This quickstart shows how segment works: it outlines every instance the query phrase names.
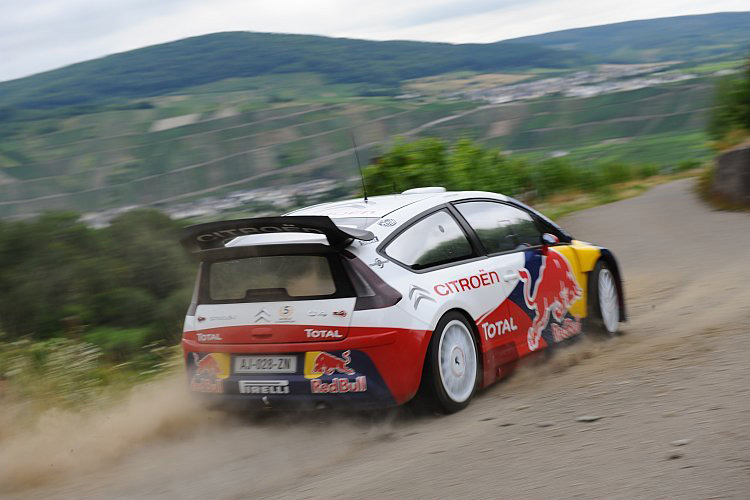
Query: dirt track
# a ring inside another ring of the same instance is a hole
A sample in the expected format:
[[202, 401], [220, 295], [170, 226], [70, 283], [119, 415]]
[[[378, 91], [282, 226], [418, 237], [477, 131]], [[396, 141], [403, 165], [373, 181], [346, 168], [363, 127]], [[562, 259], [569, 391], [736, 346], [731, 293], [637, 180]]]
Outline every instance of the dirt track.
[[[655, 187], [644, 196], [581, 212], [561, 222], [577, 237], [609, 246], [621, 260], [631, 318], [622, 337], [606, 342], [585, 340], [546, 360], [531, 361], [512, 378], [483, 392], [467, 410], [448, 417], [412, 417], [400, 412], [368, 418], [329, 414], [275, 416], [258, 421], [230, 421], [214, 415], [174, 429], [153, 426], [141, 436], [141, 443], [114, 458], [105, 454], [100, 467], [84, 472], [71, 468], [62, 480], [20, 494], [20, 498], [123, 498], [127, 497], [192, 498], [397, 498], [750, 498], [750, 355], [747, 348], [750, 335], [750, 215], [711, 211], [695, 198], [690, 179]], [[579, 416], [602, 417], [594, 422], [576, 421]], [[55, 469], [41, 456], [37, 467]]]

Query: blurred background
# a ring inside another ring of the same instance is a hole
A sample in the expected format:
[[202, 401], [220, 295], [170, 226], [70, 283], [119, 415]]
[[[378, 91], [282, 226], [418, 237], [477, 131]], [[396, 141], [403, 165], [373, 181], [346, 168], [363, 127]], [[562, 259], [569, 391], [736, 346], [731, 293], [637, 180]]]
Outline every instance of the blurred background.
[[[347, 25], [340, 1], [319, 5], [319, 27], [304, 29], [307, 6], [292, 2], [302, 13], [285, 25], [280, 11], [251, 2], [216, 2], [216, 14], [198, 23], [205, 8], [193, 2], [164, 2], [152, 13], [146, 2], [132, 1], [110, 9], [84, 2], [47, 2], [34, 6], [3, 6], [0, 130], [0, 402], [23, 402], [27, 414], [52, 407], [81, 408], [108, 391], [148, 379], [180, 363], [176, 351], [195, 269], [178, 245], [179, 228], [196, 222], [282, 213], [304, 205], [361, 195], [361, 185], [351, 137], [356, 139], [369, 194], [384, 194], [427, 185], [496, 191], [520, 198], [553, 216], [638, 194], [653, 185], [682, 176], [702, 176], [709, 196], [714, 156], [745, 141], [750, 127], [750, 11], [663, 17], [696, 13], [675, 3], [659, 11], [621, 10], [576, 18], [576, 11], [541, 18], [518, 8], [477, 2], [465, 13], [457, 2], [439, 2], [440, 13], [418, 1], [406, 17], [394, 6], [389, 18], [382, 11], [368, 28], [368, 12], [354, 12]], [[47, 22], [60, 36], [31, 37], [44, 31]], [[102, 19], [112, 31], [87, 30]], [[743, 2], [722, 2], [731, 11]], [[703, 11], [718, 10], [709, 1]], [[313, 33], [277, 34], [262, 31]]]

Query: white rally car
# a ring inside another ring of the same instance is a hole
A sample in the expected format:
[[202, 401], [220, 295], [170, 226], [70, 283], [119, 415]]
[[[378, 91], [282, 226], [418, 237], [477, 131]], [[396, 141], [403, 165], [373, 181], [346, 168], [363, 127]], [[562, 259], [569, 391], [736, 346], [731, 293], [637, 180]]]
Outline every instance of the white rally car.
[[253, 407], [364, 407], [398, 405], [410, 401], [421, 388], [446, 413], [466, 407], [475, 392], [508, 374], [519, 358], [594, 328], [613, 335], [626, 317], [620, 273], [614, 256], [606, 249], [577, 241], [546, 217], [512, 198], [488, 192], [447, 192], [442, 188], [420, 188], [399, 194], [324, 204], [295, 211], [285, 216], [222, 221], [185, 228], [181, 243], [201, 261], [195, 291], [184, 325], [183, 346], [191, 390], [226, 405], [237, 403]]

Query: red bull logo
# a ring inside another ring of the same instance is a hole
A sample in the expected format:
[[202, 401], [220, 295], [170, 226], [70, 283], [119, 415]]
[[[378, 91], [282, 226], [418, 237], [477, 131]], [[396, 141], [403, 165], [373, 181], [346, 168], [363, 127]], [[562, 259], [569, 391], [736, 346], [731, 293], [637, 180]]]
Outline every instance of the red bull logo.
[[365, 376], [359, 376], [354, 380], [350, 380], [346, 378], [335, 378], [329, 383], [316, 379], [310, 381], [311, 388], [311, 392], [315, 394], [339, 394], [363, 392], [367, 391], [367, 382]]
[[342, 353], [340, 357], [334, 355], [326, 352], [307, 352], [305, 362], [305, 377], [311, 379], [320, 377], [323, 375], [331, 375], [335, 374], [354, 375], [355, 371], [349, 367], [351, 360], [351, 351], [347, 350]]
[[577, 301], [583, 294], [573, 274], [570, 264], [564, 256], [550, 248], [547, 253], [543, 255], [539, 275], [532, 289], [531, 276], [527, 269], [521, 269], [519, 273], [520, 279], [524, 282], [523, 291], [525, 302], [528, 308], [536, 312], [528, 331], [527, 340], [529, 349], [533, 351], [538, 348], [542, 333], [547, 326], [552, 315], [559, 323], [563, 320], [566, 313], [573, 303]]
[[216, 393], [223, 393], [223, 380], [229, 376], [229, 370], [230, 362], [229, 355], [224, 353], [211, 353], [207, 354], [202, 357], [197, 353], [192, 353], [196, 368], [190, 382], [190, 386], [191, 390], [199, 392]]

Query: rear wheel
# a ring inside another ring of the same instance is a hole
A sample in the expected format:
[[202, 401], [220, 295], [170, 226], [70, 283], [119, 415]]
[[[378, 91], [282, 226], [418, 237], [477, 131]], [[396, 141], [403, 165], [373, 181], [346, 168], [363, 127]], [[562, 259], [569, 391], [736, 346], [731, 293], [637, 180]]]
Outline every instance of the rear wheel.
[[619, 292], [616, 279], [614, 273], [606, 262], [600, 260], [596, 265], [592, 277], [590, 293], [590, 298], [593, 308], [592, 322], [595, 330], [607, 335], [612, 336], [616, 335], [619, 329], [620, 315], [620, 301]]
[[458, 313], [452, 312], [445, 315], [439, 322], [433, 334], [427, 354], [426, 379], [426, 389], [439, 410], [449, 413], [459, 411], [468, 405], [477, 388], [480, 373], [478, 353], [473, 331], [464, 317]]

